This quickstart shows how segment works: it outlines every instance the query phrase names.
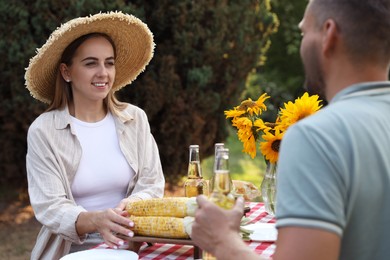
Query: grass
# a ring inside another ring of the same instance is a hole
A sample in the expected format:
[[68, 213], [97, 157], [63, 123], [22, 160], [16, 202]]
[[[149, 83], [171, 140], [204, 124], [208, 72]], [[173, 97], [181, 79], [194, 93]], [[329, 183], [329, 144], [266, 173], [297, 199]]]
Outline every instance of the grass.
[[[247, 154], [242, 152], [243, 146], [241, 142], [239, 141], [236, 132], [231, 126], [229, 129], [229, 136], [225, 143], [225, 147], [229, 148], [230, 157], [229, 158], [229, 165], [231, 177], [232, 179], [239, 180], [248, 181], [254, 184], [255, 186], [260, 188], [260, 185], [263, 178], [263, 174], [265, 170], [265, 163], [262, 157], [258, 151], [257, 156], [253, 159]], [[212, 172], [214, 161], [214, 156], [209, 156], [211, 157], [201, 159], [203, 177], [206, 179], [211, 179], [213, 171]]]

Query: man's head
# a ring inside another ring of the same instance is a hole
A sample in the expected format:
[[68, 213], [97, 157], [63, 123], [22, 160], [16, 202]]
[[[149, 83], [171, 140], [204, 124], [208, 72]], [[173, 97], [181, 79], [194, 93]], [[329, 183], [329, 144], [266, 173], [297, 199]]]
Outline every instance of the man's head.
[[342, 43], [342, 49], [349, 62], [358, 66], [365, 64], [373, 64], [388, 68], [390, 61], [390, 0], [310, 0], [303, 20], [300, 25], [303, 35], [301, 50], [302, 59], [305, 67], [306, 77], [306, 87], [309, 92], [314, 92], [324, 96], [326, 86], [322, 56], [324, 35], [329, 32], [329, 26], [333, 25], [335, 34], [337, 34], [338, 43]]

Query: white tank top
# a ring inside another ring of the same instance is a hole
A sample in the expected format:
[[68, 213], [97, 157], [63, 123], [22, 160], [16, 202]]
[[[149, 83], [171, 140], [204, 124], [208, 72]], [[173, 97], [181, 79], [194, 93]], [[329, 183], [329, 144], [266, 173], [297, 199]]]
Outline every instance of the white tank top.
[[72, 121], [75, 132], [82, 148], [82, 155], [80, 163], [71, 187], [74, 198], [77, 204], [82, 206], [89, 211], [101, 210], [116, 207], [125, 196], [129, 182], [133, 177], [135, 173], [126, 160], [120, 148], [114, 121], [112, 116], [109, 112], [104, 119], [95, 123], [89, 123], [81, 121], [76, 118], [72, 117]]

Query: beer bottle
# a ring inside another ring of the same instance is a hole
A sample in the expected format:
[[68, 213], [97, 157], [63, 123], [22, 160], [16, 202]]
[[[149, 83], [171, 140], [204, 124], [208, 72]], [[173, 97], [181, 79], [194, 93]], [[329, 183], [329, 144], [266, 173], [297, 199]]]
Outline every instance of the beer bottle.
[[207, 196], [209, 195], [209, 191], [207, 182], [203, 179], [200, 161], [199, 149], [199, 145], [189, 145], [189, 162], [188, 166], [187, 179], [184, 184], [185, 196], [188, 197], [194, 197], [198, 195], [203, 194]]
[[229, 166], [229, 148], [222, 148], [217, 151], [217, 155], [215, 161], [214, 174], [214, 178], [212, 186], [213, 188], [210, 192], [209, 199], [219, 206], [224, 208], [229, 209], [233, 207], [235, 202], [235, 199], [232, 193], [232, 189], [233, 187], [230, 175]]
[[[230, 177], [229, 166], [229, 148], [222, 148], [217, 151], [215, 162], [214, 173], [213, 188], [210, 192], [209, 199], [217, 205], [223, 208], [228, 209], [234, 208], [235, 200], [234, 196], [232, 193], [232, 182]], [[212, 260], [217, 259], [213, 255], [203, 250], [202, 260]]]
[[213, 172], [212, 177], [209, 181], [209, 187], [210, 193], [213, 189], [214, 179], [215, 179], [214, 177], [216, 164], [217, 154], [218, 150], [224, 148], [224, 143], [215, 143], [215, 150], [214, 159]]

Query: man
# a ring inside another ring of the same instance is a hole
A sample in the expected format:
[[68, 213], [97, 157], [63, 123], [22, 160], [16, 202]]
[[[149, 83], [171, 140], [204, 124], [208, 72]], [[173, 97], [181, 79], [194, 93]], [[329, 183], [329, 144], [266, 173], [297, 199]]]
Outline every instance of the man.
[[[311, 259], [387, 259], [390, 255], [390, 118], [388, 114], [390, 110], [390, 84], [388, 77], [390, 62], [390, 0], [309, 0], [303, 19], [299, 26], [302, 32], [301, 54], [306, 74], [306, 87], [311, 94], [319, 94], [328, 100], [329, 105], [313, 115], [298, 122], [287, 131], [281, 145], [278, 164], [278, 187], [276, 215], [278, 232], [277, 245], [273, 259]], [[197, 198], [200, 208], [197, 212], [192, 231], [192, 238], [197, 245], [213, 254], [219, 259], [260, 259], [257, 255], [243, 243], [238, 234], [238, 227], [243, 211], [243, 201], [239, 199], [232, 210], [221, 210], [202, 196]]]

